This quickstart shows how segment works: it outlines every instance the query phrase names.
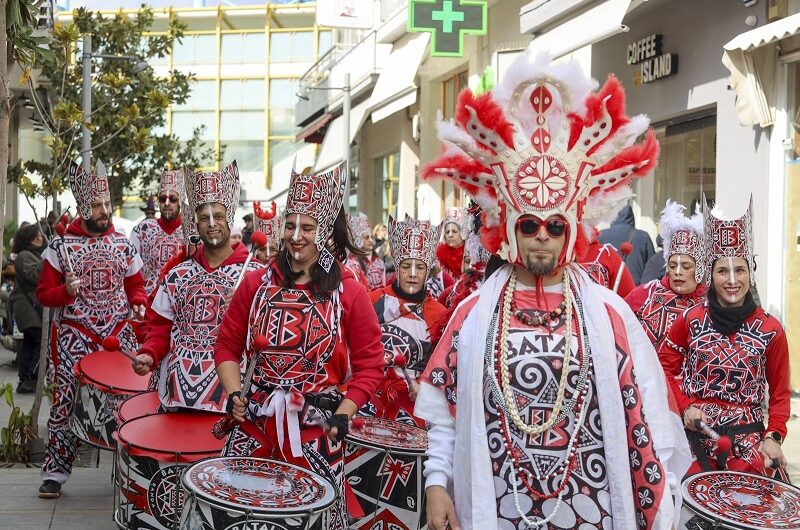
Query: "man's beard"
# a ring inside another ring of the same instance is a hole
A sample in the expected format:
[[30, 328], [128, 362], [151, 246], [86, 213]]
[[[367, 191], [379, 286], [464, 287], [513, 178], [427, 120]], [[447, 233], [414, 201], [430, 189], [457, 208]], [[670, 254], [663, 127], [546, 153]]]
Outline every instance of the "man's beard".
[[528, 272], [535, 276], [543, 276], [551, 274], [556, 268], [557, 263], [555, 257], [554, 257], [547, 261], [535, 260], [529, 260], [526, 264], [526, 268]]
[[167, 220], [172, 220], [178, 217], [178, 216], [180, 212], [178, 211], [162, 211], [161, 214], [162, 219]]
[[102, 233], [106, 231], [111, 223], [111, 215], [106, 217], [107, 222], [106, 226], [102, 228], [99, 224], [99, 221], [92, 218], [86, 219], [84, 220], [88, 229], [92, 233]]

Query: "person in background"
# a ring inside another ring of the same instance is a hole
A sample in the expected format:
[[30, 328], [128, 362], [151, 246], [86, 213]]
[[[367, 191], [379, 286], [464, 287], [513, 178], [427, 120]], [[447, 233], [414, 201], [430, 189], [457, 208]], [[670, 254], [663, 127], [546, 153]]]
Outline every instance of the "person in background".
[[243, 242], [243, 234], [242, 229], [235, 225], [231, 228], [230, 235], [230, 242], [232, 246]]
[[139, 208], [145, 215], [145, 219], [151, 219], [156, 220], [156, 210], [155, 201], [156, 197], [154, 195], [150, 195], [147, 199], [145, 206]]
[[[646, 263], [655, 252], [652, 241], [648, 233], [635, 227], [635, 220], [632, 207], [626, 204], [609, 227], [601, 231], [598, 239], [601, 244], [610, 244], [619, 251], [623, 261], [627, 267], [636, 285], [641, 284], [641, 277]], [[624, 242], [632, 245], [632, 250], [629, 255], [622, 251]]]
[[253, 215], [248, 213], [241, 218], [245, 223], [245, 227], [241, 230], [242, 242], [246, 247], [250, 245], [252, 235], [254, 230]]
[[664, 244], [663, 239], [659, 233], [656, 239], [656, 251], [645, 264], [645, 267], [640, 279], [641, 284], [645, 284], [653, 280], [658, 280], [662, 278], [666, 272], [666, 262], [664, 258], [663, 247]]
[[36, 297], [36, 289], [41, 275], [43, 263], [42, 254], [46, 246], [45, 238], [38, 224], [28, 224], [17, 231], [14, 237], [13, 250], [17, 255], [15, 261], [15, 283], [10, 298], [17, 327], [23, 334], [18, 357], [18, 372], [19, 382], [15, 392], [22, 394], [35, 392], [38, 373], [39, 356], [42, 331], [42, 307]]
[[464, 245], [466, 234], [469, 230], [468, 225], [471, 219], [467, 208], [455, 207], [449, 207], [446, 212], [446, 216], [444, 220], [443, 237], [443, 241], [437, 246], [436, 257], [441, 270], [449, 275], [452, 280], [460, 277], [462, 273], [462, 268], [463, 256], [465, 249]]
[[362, 255], [351, 253], [346, 264], [350, 269], [355, 271], [357, 276], [366, 281], [365, 287], [368, 291], [380, 288], [386, 285], [386, 270], [384, 260], [378, 256], [375, 250], [375, 243], [372, 237], [372, 228], [369, 223], [368, 217], [363, 213], [348, 215], [348, 221], [354, 244], [360, 250]]

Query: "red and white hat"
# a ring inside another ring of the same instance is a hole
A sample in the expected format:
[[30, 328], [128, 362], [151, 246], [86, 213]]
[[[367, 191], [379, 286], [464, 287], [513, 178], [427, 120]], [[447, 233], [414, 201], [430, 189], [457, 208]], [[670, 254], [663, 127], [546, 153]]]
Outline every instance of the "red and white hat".
[[472, 218], [467, 208], [464, 208], [455, 206], [451, 206], [446, 209], [445, 217], [442, 224], [443, 230], [448, 224], [452, 223], [456, 224], [459, 228], [462, 238], [466, 239], [467, 235], [470, 231], [470, 226]]
[[704, 195], [703, 197], [705, 228], [705, 258], [707, 266], [706, 280], [710, 281], [714, 262], [719, 259], [735, 257], [744, 258], [748, 263], [750, 270], [750, 281], [753, 286], [755, 278], [753, 273], [755, 269], [753, 237], [752, 232], [752, 195], [747, 209], [741, 217], [728, 219], [723, 218], [718, 210], [712, 210], [708, 208]]
[[159, 189], [159, 194], [166, 194], [173, 193], [177, 194], [179, 198], [183, 196], [185, 185], [183, 177], [183, 173], [179, 170], [166, 170], [162, 172]]
[[664, 208], [661, 213], [661, 217], [659, 222], [660, 234], [663, 240], [663, 248], [664, 258], [667, 262], [672, 255], [683, 254], [691, 256], [695, 261], [695, 278], [697, 282], [703, 282], [705, 278], [704, 240], [703, 242], [704, 224], [703, 216], [699, 212], [688, 218], [684, 215], [685, 206], [668, 199]]
[[432, 226], [429, 221], [416, 220], [406, 214], [404, 221], [399, 221], [390, 216], [388, 223], [389, 240], [393, 259], [398, 265], [408, 259], [418, 259], [426, 263], [429, 269], [433, 266], [437, 246], [443, 224]]
[[372, 235], [372, 228], [366, 214], [360, 212], [357, 214], [347, 214], [348, 223], [353, 237], [353, 242], [356, 247], [360, 249], [363, 248], [364, 237]]
[[85, 219], [90, 219], [92, 214], [92, 203], [103, 203], [111, 200], [110, 190], [105, 166], [102, 162], [98, 161], [95, 167], [95, 172], [88, 172], [80, 165], [71, 160], [69, 170], [69, 182], [70, 188], [75, 198], [79, 215]]
[[188, 171], [189, 175], [185, 180], [186, 186], [186, 194], [190, 210], [193, 214], [197, 208], [206, 204], [217, 203], [222, 204], [226, 209], [226, 215], [228, 226], [232, 228], [234, 224], [234, 218], [239, 199], [239, 174], [237, 164], [235, 160], [231, 164], [215, 172], [200, 172]]
[[326, 272], [330, 271], [335, 258], [325, 246], [332, 235], [335, 220], [342, 208], [344, 198], [347, 187], [346, 162], [342, 163], [324, 173], [303, 175], [292, 169], [288, 192], [286, 208], [284, 213], [285, 217], [295, 214], [307, 215], [317, 221], [315, 244], [320, 253], [318, 261]]
[[253, 204], [255, 218], [254, 227], [256, 231], [261, 231], [266, 235], [268, 244], [274, 242], [277, 244], [281, 238], [281, 230], [280, 219], [277, 213], [277, 204], [272, 200], [270, 210], [261, 209], [261, 203], [256, 200]]
[[482, 239], [487, 250], [513, 263], [520, 263], [515, 234], [518, 219], [527, 214], [543, 219], [560, 215], [569, 225], [566, 243], [559, 264], [568, 263], [581, 253], [587, 239], [579, 225], [592, 206], [589, 201], [627, 185], [633, 178], [646, 175], [657, 164], [658, 144], [651, 130], [642, 143], [636, 144], [636, 138], [648, 130], [649, 120], [644, 116], [629, 118], [625, 113], [625, 98], [622, 86], [612, 75], [597, 93], [597, 83], [585, 77], [578, 62], [552, 63], [547, 55], [534, 56], [527, 51], [516, 59], [501, 82], [490, 92], [477, 96], [467, 89], [460, 94], [454, 120], [437, 123], [439, 137], [443, 144], [443, 155], [423, 169], [423, 178], [448, 178], [472, 196], [486, 212]]

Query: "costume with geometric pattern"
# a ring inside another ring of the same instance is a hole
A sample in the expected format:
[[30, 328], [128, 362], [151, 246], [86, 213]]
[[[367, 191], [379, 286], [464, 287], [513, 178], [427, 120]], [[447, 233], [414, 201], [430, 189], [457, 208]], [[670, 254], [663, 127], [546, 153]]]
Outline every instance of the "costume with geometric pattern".
[[146, 282], [145, 289], [149, 297], [156, 290], [159, 277], [162, 269], [171, 258], [180, 252], [184, 244], [184, 238], [180, 217], [170, 220], [162, 219], [145, 219], [135, 226], [130, 235], [130, 240], [143, 260], [143, 273]]
[[[148, 335], [139, 352], [153, 357], [153, 369], [158, 372], [160, 402], [166, 408], [178, 407], [217, 412], [224, 412], [227, 397], [216, 373], [213, 356], [214, 340], [226, 311], [224, 300], [238, 279], [248, 255], [246, 247], [239, 242], [233, 246], [233, 253], [215, 269], [210, 266], [205, 254], [205, 247], [201, 245], [191, 257], [171, 269], [161, 281], [147, 314]], [[263, 264], [252, 260], [247, 267], [248, 271], [263, 269]]]
[[[347, 528], [343, 455], [344, 444], [330, 441], [321, 426], [335, 411], [336, 405], [326, 408], [310, 402], [321, 393], [337, 404], [342, 397], [337, 387], [346, 383], [346, 396], [361, 407], [374, 392], [383, 374], [383, 350], [380, 343], [380, 331], [366, 293], [346, 267], [334, 262], [343, 275], [341, 285], [328, 297], [313, 294], [304, 284], [289, 288], [278, 287], [284, 281], [274, 260], [266, 271], [249, 274], [237, 290], [220, 328], [214, 352], [216, 365], [226, 361], [240, 362], [245, 351], [249, 357], [247, 363], [256, 363], [250, 388], [243, 392], [249, 399], [246, 422], [236, 426], [229, 436], [223, 454], [262, 456], [290, 462], [315, 471], [327, 479], [342, 493], [333, 511], [331, 529]], [[253, 353], [253, 342], [256, 336], [265, 336], [269, 346], [263, 351]]]
[[586, 252], [580, 261], [580, 264], [593, 280], [597, 283], [612, 290], [624, 298], [636, 287], [629, 270], [615, 248], [609, 244], [602, 244], [594, 239], [589, 245]]
[[[36, 294], [43, 306], [57, 308], [52, 327], [51, 356], [55, 388], [48, 426], [48, 444], [42, 469], [42, 478], [64, 483], [69, 477], [77, 448], [77, 439], [68, 425], [76, 400], [78, 385], [73, 368], [86, 354], [101, 349], [102, 340], [109, 336], [117, 336], [126, 351], [135, 351], [138, 345], [128, 318], [131, 306], [146, 303], [141, 259], [129, 240], [111, 226], [101, 235], [95, 238], [83, 230], [80, 216], [69, 225], [63, 237], [55, 237], [43, 254], [44, 266]], [[80, 281], [77, 294], [74, 298], [67, 293], [63, 277], [72, 269]]]

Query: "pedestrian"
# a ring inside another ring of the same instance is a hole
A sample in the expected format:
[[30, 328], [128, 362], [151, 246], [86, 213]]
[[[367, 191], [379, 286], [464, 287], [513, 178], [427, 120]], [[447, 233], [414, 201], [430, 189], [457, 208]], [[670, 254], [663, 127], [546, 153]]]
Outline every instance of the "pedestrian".
[[242, 241], [245, 246], [249, 246], [251, 241], [252, 234], [254, 230], [253, 218], [252, 214], [249, 213], [242, 217], [242, 219], [245, 223], [245, 227], [241, 230], [242, 236]]
[[155, 195], [149, 195], [146, 201], [145, 206], [139, 208], [145, 215], [145, 219], [156, 220], [156, 216]]
[[659, 369], [655, 351], [628, 306], [617, 295], [591, 281], [575, 261], [588, 243], [580, 223], [589, 206], [603, 208], [601, 195], [651, 172], [657, 161], [658, 144], [644, 117], [625, 117], [623, 87], [613, 75], [597, 93], [577, 62], [551, 64], [548, 56], [525, 52], [511, 65], [503, 80], [490, 92], [476, 97], [467, 88], [459, 97], [454, 121], [437, 125], [447, 154], [422, 170], [426, 178], [446, 178], [473, 196], [486, 213], [485, 245], [506, 262], [456, 309], [423, 375], [414, 413], [431, 423], [425, 469], [428, 525], [434, 530], [459, 527], [465, 530], [547, 528], [673, 528], [680, 520], [672, 501], [688, 463], [688, 447], [677, 416], [670, 412], [664, 375]]
[[39, 224], [27, 224], [19, 229], [14, 236], [13, 250], [17, 255], [15, 261], [15, 283], [10, 298], [17, 327], [24, 335], [19, 347], [18, 364], [18, 372], [19, 382], [15, 392], [22, 394], [35, 392], [37, 380], [42, 330], [42, 306], [36, 298], [36, 287], [39, 282], [43, 265], [42, 254], [47, 245]]
[[[648, 233], [635, 227], [635, 220], [632, 207], [626, 204], [620, 211], [616, 219], [612, 222], [610, 227], [600, 231], [598, 239], [601, 244], [610, 244], [619, 252], [622, 259], [629, 271], [636, 285], [641, 284], [641, 277], [646, 263], [655, 252], [652, 241]], [[631, 247], [630, 252], [626, 254], [626, 247]]]
[[78, 442], [69, 425], [69, 419], [75, 405], [78, 388], [74, 367], [85, 355], [101, 348], [103, 338], [117, 335], [124, 350], [135, 351], [138, 347], [134, 332], [128, 319], [132, 309], [137, 319], [143, 315], [146, 302], [141, 258], [127, 238], [115, 231], [112, 220], [109, 186], [105, 168], [101, 162], [97, 163], [96, 172], [91, 172], [72, 162], [69, 169], [69, 184], [76, 199], [79, 216], [67, 226], [65, 236], [54, 237], [43, 254], [44, 264], [36, 295], [43, 306], [56, 308], [51, 357], [54, 364], [54, 379], [53, 401], [48, 422], [48, 442], [42, 469], [42, 482], [38, 495], [43, 498], [56, 498], [60, 496], [61, 488], [70, 476]]

